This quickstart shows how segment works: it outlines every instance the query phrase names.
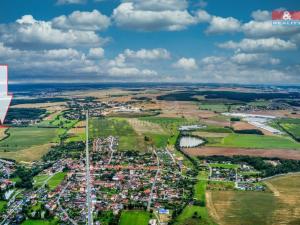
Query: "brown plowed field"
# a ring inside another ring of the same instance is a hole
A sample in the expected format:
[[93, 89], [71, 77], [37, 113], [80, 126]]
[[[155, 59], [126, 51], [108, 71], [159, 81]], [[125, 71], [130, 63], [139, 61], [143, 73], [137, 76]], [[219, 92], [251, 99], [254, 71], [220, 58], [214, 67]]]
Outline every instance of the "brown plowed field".
[[298, 150], [276, 149], [253, 149], [235, 148], [231, 148], [209, 147], [200, 147], [198, 148], [185, 148], [184, 151], [188, 154], [192, 156], [204, 156], [221, 155], [228, 156], [239, 155], [243, 155], [256, 156], [272, 158], [275, 157], [286, 159], [293, 159], [300, 160], [300, 151]]

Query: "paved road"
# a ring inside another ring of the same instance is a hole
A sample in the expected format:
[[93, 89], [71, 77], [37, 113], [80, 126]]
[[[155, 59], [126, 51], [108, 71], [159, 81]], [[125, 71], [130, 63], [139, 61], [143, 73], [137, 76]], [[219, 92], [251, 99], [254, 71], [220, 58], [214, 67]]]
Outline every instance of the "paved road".
[[111, 163], [113, 156], [114, 152], [113, 145], [115, 139], [113, 138], [115, 137], [110, 136], [108, 139], [110, 142], [109, 148], [111, 152], [111, 155], [109, 160], [107, 164], [109, 165]]
[[[10, 205], [6, 215], [3, 219], [1, 223], [0, 224], [1, 225], [5, 224], [5, 223], [10, 216], [17, 211], [19, 211], [21, 210], [21, 206], [24, 204], [27, 199], [27, 197], [23, 198], [22, 200], [15, 202]], [[42, 189], [53, 176], [57, 173], [59, 173], [57, 172], [55, 173], [54, 173], [45, 180], [40, 188], [33, 193], [39, 193]]]
[[87, 200], [88, 215], [87, 214], [88, 225], [93, 225], [93, 216], [92, 207], [91, 190], [90, 173], [89, 155], [89, 128], [88, 123], [89, 119], [88, 116], [88, 112], [87, 110], [86, 117], [86, 188], [87, 186], [86, 191], [87, 197], [86, 202]]
[[62, 207], [60, 203], [60, 199], [62, 195], [65, 191], [69, 185], [70, 183], [69, 181], [67, 184], [62, 190], [59, 195], [58, 200], [57, 198], [57, 203], [60, 209], [66, 216], [70, 222], [74, 225], [78, 225], [77, 222], [70, 218], [68, 214]]
[[153, 197], [153, 192], [156, 184], [157, 178], [160, 172], [159, 165], [160, 167], [158, 155], [157, 154], [155, 150], [154, 151], [155, 156], [156, 154], [157, 160], [157, 165], [158, 169], [156, 173], [154, 181], [152, 185], [149, 198], [147, 207], [147, 211], [150, 211], [152, 199]]

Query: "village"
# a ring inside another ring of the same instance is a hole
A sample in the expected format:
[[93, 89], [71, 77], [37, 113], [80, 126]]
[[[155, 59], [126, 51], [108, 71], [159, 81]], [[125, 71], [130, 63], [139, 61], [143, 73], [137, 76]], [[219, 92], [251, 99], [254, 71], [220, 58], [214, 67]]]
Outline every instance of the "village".
[[251, 166], [245, 163], [234, 164], [229, 161], [210, 161], [208, 160], [204, 162], [204, 165], [207, 169], [209, 171], [208, 176], [208, 184], [209, 188], [215, 190], [215, 189], [222, 190], [234, 189], [242, 191], [264, 191], [268, 188], [262, 183], [262, 177], [261, 172], [255, 169]]

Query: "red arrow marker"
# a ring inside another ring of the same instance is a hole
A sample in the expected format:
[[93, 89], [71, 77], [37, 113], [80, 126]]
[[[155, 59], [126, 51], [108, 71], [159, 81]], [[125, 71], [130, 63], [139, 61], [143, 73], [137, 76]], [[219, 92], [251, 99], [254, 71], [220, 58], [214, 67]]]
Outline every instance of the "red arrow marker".
[[8, 66], [6, 65], [0, 65], [0, 127], [2, 123], [3, 124], [12, 99], [12, 95], [9, 95], [8, 92]]

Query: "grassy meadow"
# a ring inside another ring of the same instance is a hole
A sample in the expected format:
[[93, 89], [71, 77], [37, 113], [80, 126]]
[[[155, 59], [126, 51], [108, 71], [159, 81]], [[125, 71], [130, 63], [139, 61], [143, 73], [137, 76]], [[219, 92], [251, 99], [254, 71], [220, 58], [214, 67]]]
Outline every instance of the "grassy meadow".
[[9, 133], [9, 137], [5, 139], [0, 142], [0, 151], [17, 151], [23, 149], [32, 147], [38, 145], [42, 145], [47, 143], [52, 142], [55, 140], [57, 134], [57, 130], [54, 128], [49, 128], [27, 127], [16, 127], [14, 128], [9, 128], [8, 133]]
[[[288, 137], [278, 136], [271, 136], [244, 134], [231, 134], [223, 138], [219, 138], [216, 140], [215, 138], [209, 139], [208, 138], [209, 141], [208, 146], [225, 147], [247, 148], [251, 148], [272, 149], [300, 149], [300, 143], [298, 143], [292, 139]], [[212, 142], [217, 141], [214, 143]]]
[[214, 221], [211, 218], [206, 207], [206, 188], [208, 175], [206, 171], [200, 171], [197, 177], [197, 181], [194, 187], [194, 199], [201, 205], [187, 205], [176, 219], [175, 221], [175, 225], [215, 225]]
[[119, 142], [118, 149], [121, 150], [131, 150], [144, 151], [146, 147], [144, 139], [144, 137], [137, 134], [130, 124], [125, 120], [127, 119], [119, 118], [91, 118], [89, 122], [89, 131], [90, 135], [92, 138], [103, 137], [107, 137], [111, 135], [115, 136], [119, 138]]

